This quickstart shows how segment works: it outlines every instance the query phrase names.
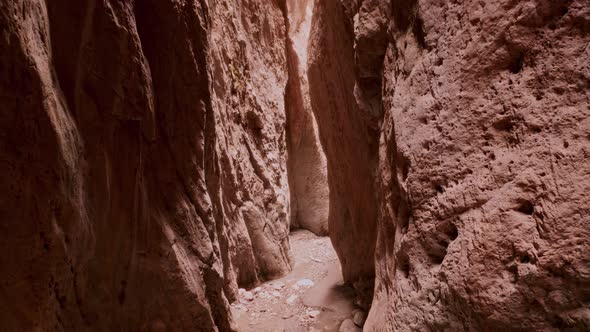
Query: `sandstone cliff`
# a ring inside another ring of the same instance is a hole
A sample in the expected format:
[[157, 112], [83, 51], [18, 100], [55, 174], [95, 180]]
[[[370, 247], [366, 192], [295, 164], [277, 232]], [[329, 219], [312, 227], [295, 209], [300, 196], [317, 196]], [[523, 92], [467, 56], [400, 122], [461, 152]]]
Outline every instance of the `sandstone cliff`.
[[289, 73], [289, 78], [285, 98], [287, 118], [288, 173], [290, 181], [291, 197], [291, 228], [304, 228], [310, 230], [319, 235], [328, 235], [329, 194], [326, 163], [326, 159], [320, 143], [316, 119], [313, 113], [309, 96], [309, 88], [307, 76], [307, 50], [314, 1], [310, 0], [287, 0], [287, 18], [289, 35], [287, 42], [287, 53]]
[[307, 228], [319, 234], [329, 233], [341, 263], [344, 279], [359, 291], [358, 305], [370, 310], [364, 330], [381, 331], [590, 330], [590, 162], [590, 7], [587, 0], [457, 1], [417, 0], [40, 0], [0, 0], [0, 305], [0, 326], [6, 331], [163, 330], [235, 331], [229, 307], [240, 287], [249, 287], [287, 273], [293, 265], [288, 237], [290, 228]]
[[[371, 226], [377, 224], [375, 251], [375, 295], [365, 330], [385, 331], [426, 330], [586, 330], [590, 328], [590, 225], [587, 218], [590, 206], [585, 198], [590, 187], [590, 61], [590, 13], [587, 1], [480, 1], [446, 2], [425, 0], [413, 1], [347, 1], [330, 0], [316, 3], [309, 59], [310, 91], [328, 161], [331, 184], [331, 233], [345, 273], [352, 280], [371, 270], [362, 257], [370, 250], [375, 234]], [[365, 76], [380, 88], [368, 91]], [[365, 199], [373, 183], [377, 195], [368, 195], [378, 203]], [[375, 107], [362, 107], [375, 94]], [[335, 183], [337, 178], [351, 181]]]
[[[377, 208], [373, 173], [377, 162], [378, 117], [381, 111], [380, 86], [380, 65], [374, 66], [375, 58], [379, 61], [385, 51], [385, 41], [374, 50], [363, 46], [358, 47], [359, 41], [355, 39], [352, 10], [358, 10], [358, 6], [354, 8], [346, 7], [339, 0], [333, 1], [316, 1], [314, 10], [309, 44], [308, 65], [311, 104], [318, 121], [320, 136], [326, 155], [330, 188], [329, 223], [330, 236], [342, 265], [344, 279], [348, 282], [372, 278], [374, 269], [373, 258], [376, 234]], [[387, 6], [373, 1], [366, 5], [368, 11], [373, 11], [377, 16], [387, 14]], [[373, 36], [383, 36], [387, 22], [385, 19], [380, 26], [373, 27], [375, 31], [366, 31]]]
[[285, 5], [274, 1], [89, 1], [59, 0], [35, 1], [0, 1], [0, 119], [1, 227], [0, 256], [2, 329], [9, 331], [44, 330], [231, 330], [228, 302], [234, 299], [238, 284], [246, 287], [290, 270], [289, 227], [289, 194], [287, 177], [284, 91], [287, 81]]

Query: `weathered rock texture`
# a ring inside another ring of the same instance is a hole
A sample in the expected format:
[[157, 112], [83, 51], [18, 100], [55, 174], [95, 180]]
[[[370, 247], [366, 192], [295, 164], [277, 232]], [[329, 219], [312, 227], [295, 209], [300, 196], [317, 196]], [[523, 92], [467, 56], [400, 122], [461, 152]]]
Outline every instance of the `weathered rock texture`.
[[[342, 261], [345, 275], [349, 280], [370, 267], [366, 264], [377, 224], [377, 240], [375, 246], [375, 294], [365, 331], [446, 330], [450, 331], [590, 329], [590, 233], [588, 193], [590, 188], [590, 6], [583, 0], [560, 1], [538, 0], [514, 1], [350, 1], [328, 0], [316, 2], [309, 59], [310, 92], [328, 162], [331, 190], [330, 224], [334, 243]], [[368, 68], [372, 82], [380, 82], [377, 89], [368, 91], [363, 78]], [[363, 98], [373, 99], [366, 91], [376, 92], [375, 108], [362, 108]], [[371, 195], [374, 175], [376, 196]], [[379, 137], [378, 152], [373, 141]]]
[[83, 330], [233, 330], [228, 303], [235, 298], [238, 285], [246, 287], [287, 272], [291, 265], [287, 233], [291, 225], [323, 233], [326, 229], [326, 162], [329, 191], [329, 232], [341, 262], [345, 280], [364, 290], [375, 279], [374, 296], [364, 330], [389, 331], [590, 330], [590, 96], [590, 8], [587, 0], [457, 1], [413, 0], [316, 0], [310, 29], [310, 1], [134, 0], [0, 0], [0, 276], [0, 326], [6, 331]]
[[309, 89], [307, 77], [307, 48], [313, 8], [313, 0], [287, 0], [289, 32], [289, 38], [287, 42], [287, 54], [289, 70], [289, 79], [285, 99], [287, 115], [288, 170], [291, 193], [291, 227], [308, 229], [319, 235], [328, 235], [329, 192], [327, 176], [326, 159], [320, 143], [316, 121], [312, 111], [309, 95]]
[[287, 77], [285, 4], [274, 1], [194, 1], [184, 0], [98, 1], [58, 0], [44, 1], [0, 0], [0, 193], [0, 276], [0, 324], [5, 331], [55, 330], [231, 330], [228, 301], [234, 299], [237, 285], [248, 286], [288, 271], [291, 263], [288, 240], [289, 214], [284, 100]]
[[[346, 8], [339, 0], [315, 1], [309, 45], [308, 64], [308, 74], [312, 108], [317, 118], [320, 135], [327, 159], [330, 193], [329, 222], [330, 236], [340, 259], [345, 280], [351, 282], [372, 277], [374, 269], [373, 258], [376, 234], [377, 208], [373, 171], [376, 167], [378, 143], [378, 120], [381, 109], [380, 89], [381, 85], [380, 65], [375, 66], [375, 62], [381, 63], [386, 45], [385, 35], [387, 20], [380, 21], [378, 15], [387, 15], [388, 7], [376, 1], [369, 1], [363, 5], [346, 2]], [[368, 19], [369, 28], [355, 38], [353, 23], [353, 11], [374, 12], [373, 16], [356, 16], [356, 20]], [[382, 40], [381, 45], [365, 43], [373, 38]]]

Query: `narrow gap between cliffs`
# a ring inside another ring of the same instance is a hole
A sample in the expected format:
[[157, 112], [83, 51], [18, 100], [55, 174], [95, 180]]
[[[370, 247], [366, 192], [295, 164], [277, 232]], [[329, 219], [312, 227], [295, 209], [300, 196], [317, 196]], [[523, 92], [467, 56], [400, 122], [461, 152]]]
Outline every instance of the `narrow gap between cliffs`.
[[285, 92], [286, 126], [291, 215], [290, 222], [291, 233], [290, 238], [291, 250], [294, 258], [292, 271], [282, 278], [266, 282], [250, 289], [240, 288], [238, 299], [232, 305], [232, 313], [239, 331], [338, 331], [344, 319], [355, 317], [361, 327], [366, 315], [354, 307], [354, 289], [343, 282], [341, 266], [328, 234], [329, 191], [328, 187], [326, 159], [320, 143], [316, 120], [311, 109], [307, 79], [307, 47], [314, 4], [312, 0], [285, 0], [282, 8], [287, 25], [286, 38], [286, 54], [289, 77]]

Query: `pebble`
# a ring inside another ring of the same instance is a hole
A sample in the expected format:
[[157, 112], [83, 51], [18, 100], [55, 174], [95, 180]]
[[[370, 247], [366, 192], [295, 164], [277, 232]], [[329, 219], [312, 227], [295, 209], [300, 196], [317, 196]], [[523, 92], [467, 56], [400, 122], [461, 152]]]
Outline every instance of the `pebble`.
[[276, 283], [275, 282], [272, 286], [272, 288], [276, 290], [280, 290], [284, 287], [284, 283], [280, 282]]
[[287, 304], [293, 304], [296, 299], [297, 299], [297, 295], [291, 295], [286, 301]]
[[271, 294], [272, 296], [277, 297], [281, 297], [281, 294], [279, 292], [275, 291], [274, 290]]
[[321, 312], [317, 310], [311, 310], [313, 311], [309, 311], [308, 314], [311, 318], [316, 318]]
[[353, 321], [355, 325], [359, 327], [363, 327], [364, 324], [366, 319], [366, 313], [361, 310], [355, 310], [353, 314]]
[[297, 282], [298, 287], [299, 286], [304, 287], [311, 287], [315, 284], [314, 283], [312, 280], [308, 279], [302, 279]]
[[243, 298], [248, 301], [253, 301], [254, 299], [254, 294], [252, 292], [248, 291], [247, 291], [243, 294]]
[[262, 288], [260, 287], [256, 287], [256, 289], [255, 287], [253, 291], [255, 295], [256, 294], [257, 294], [261, 292], [262, 290]]
[[340, 332], [362, 332], [362, 329], [356, 326], [352, 319], [345, 319], [340, 326], [339, 331]]

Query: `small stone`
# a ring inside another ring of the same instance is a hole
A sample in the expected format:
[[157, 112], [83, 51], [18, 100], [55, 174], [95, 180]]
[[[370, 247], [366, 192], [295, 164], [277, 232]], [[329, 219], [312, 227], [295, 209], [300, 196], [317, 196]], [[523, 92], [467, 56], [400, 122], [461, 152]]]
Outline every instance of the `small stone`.
[[248, 291], [247, 291], [243, 294], [243, 298], [248, 301], [253, 301], [254, 299], [254, 294], [252, 292]]
[[361, 310], [356, 310], [356, 311], [353, 316], [353, 321], [355, 325], [359, 327], [363, 327], [364, 324], [366, 319], [366, 313]]
[[293, 304], [297, 298], [297, 295], [291, 295], [286, 301], [287, 304]]
[[260, 287], [256, 287], [255, 289], [254, 287], [253, 293], [256, 294], [260, 293], [262, 290], [262, 288]]
[[313, 311], [309, 311], [308, 314], [311, 318], [315, 318], [319, 315], [320, 315], [321, 312], [317, 310], [311, 310]]
[[244, 288], [239, 288], [238, 291], [239, 297], [243, 297], [243, 296], [246, 291]]
[[302, 279], [297, 282], [297, 284], [298, 286], [303, 287], [311, 287], [315, 284], [314, 283], [312, 280], [308, 279]]
[[272, 284], [272, 288], [276, 290], [280, 290], [284, 287], [284, 283], [280, 282]]
[[352, 319], [345, 319], [340, 326], [339, 331], [340, 332], [360, 332], [363, 330], [362, 329], [356, 326]]
[[274, 290], [271, 294], [272, 296], [277, 297], [281, 297], [281, 294], [279, 292], [275, 291]]

